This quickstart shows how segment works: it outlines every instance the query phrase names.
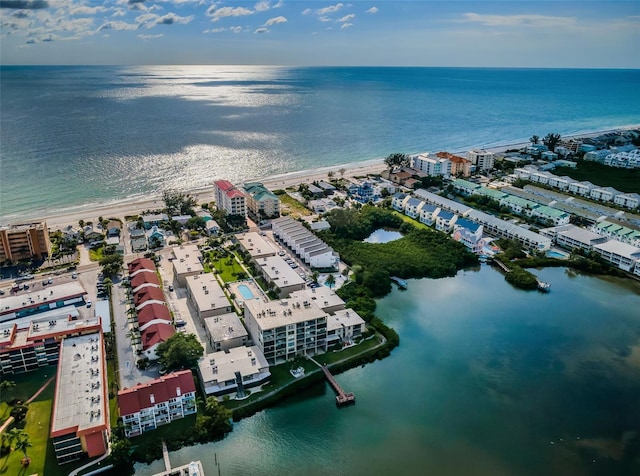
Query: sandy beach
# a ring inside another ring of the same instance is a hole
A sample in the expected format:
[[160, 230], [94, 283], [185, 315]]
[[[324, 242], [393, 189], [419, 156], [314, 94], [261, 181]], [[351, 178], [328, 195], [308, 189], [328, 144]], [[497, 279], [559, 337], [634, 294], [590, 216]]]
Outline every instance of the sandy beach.
[[[21, 222], [46, 220], [49, 227], [53, 230], [62, 228], [68, 225], [77, 225], [79, 220], [94, 221], [99, 217], [108, 218], [122, 218], [126, 216], [139, 214], [147, 210], [155, 210], [163, 208], [164, 204], [161, 194], [156, 194], [143, 197], [137, 197], [103, 205], [98, 204], [74, 208], [43, 216], [25, 219]], [[319, 180], [326, 180], [331, 171], [335, 177], [351, 178], [381, 173], [385, 168], [384, 159], [380, 158], [354, 163], [324, 167], [318, 169], [297, 171], [264, 178], [260, 180], [269, 190], [285, 189], [303, 183], [309, 183]], [[563, 136], [563, 139], [595, 137], [605, 133], [640, 128], [640, 124], [623, 126], [612, 129]], [[188, 191], [200, 203], [214, 201], [213, 191], [211, 187]], [[486, 150], [496, 153], [511, 149], [517, 149], [525, 147], [530, 142], [522, 142], [486, 148]], [[465, 151], [453, 152], [463, 156]], [[344, 176], [339, 172], [344, 170]]]

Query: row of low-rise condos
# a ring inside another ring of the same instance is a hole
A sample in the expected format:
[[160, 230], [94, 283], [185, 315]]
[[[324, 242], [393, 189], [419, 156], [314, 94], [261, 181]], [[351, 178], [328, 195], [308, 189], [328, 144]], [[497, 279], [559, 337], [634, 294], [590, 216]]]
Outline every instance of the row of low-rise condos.
[[564, 211], [540, 203], [487, 187], [461, 179], [456, 179], [451, 183], [456, 191], [466, 196], [475, 195], [484, 196], [496, 201], [502, 206], [506, 207], [513, 213], [529, 217], [541, 222], [551, 224], [557, 226], [570, 223], [570, 215]]
[[175, 333], [175, 329], [172, 323], [172, 318], [161, 288], [155, 264], [152, 260], [145, 258], [139, 258], [128, 264], [130, 286], [133, 306], [135, 309], [141, 341], [142, 350], [145, 356], [152, 360], [157, 359], [156, 350], [158, 345], [165, 341]]
[[138, 384], [133, 387], [118, 391], [118, 405], [124, 426], [125, 436], [130, 437], [136, 436], [188, 415], [196, 413], [196, 389], [192, 373], [189, 369], [169, 374], [149, 382]]
[[624, 145], [626, 146], [613, 147], [606, 149], [600, 149], [587, 152], [584, 156], [584, 160], [593, 161], [601, 163], [608, 166], [633, 169], [631, 168], [640, 168], [640, 149], [639, 149], [632, 145]]
[[280, 202], [279, 198], [265, 187], [262, 183], [256, 182], [249, 182], [244, 184], [242, 189], [246, 198], [246, 204], [247, 210], [251, 217], [258, 220], [266, 218], [274, 218], [280, 216]]
[[617, 240], [610, 235], [595, 232], [594, 230], [601, 231], [595, 224], [591, 231], [570, 224], [561, 226], [549, 228], [541, 231], [545, 236], [549, 236], [553, 241], [564, 248], [572, 250], [578, 249], [587, 252], [593, 252], [597, 253], [605, 260], [617, 267], [625, 271], [640, 275], [640, 232], [636, 232], [635, 245]]
[[75, 337], [66, 337], [61, 342], [50, 434], [58, 464], [79, 460], [86, 453], [90, 458], [102, 455], [107, 452], [110, 427], [106, 361], [104, 351], [104, 341], [101, 329], [96, 332]]
[[640, 194], [634, 193], [623, 193], [611, 187], [601, 187], [588, 181], [578, 181], [566, 176], [558, 176], [549, 172], [543, 171], [528, 166], [514, 169], [514, 177], [549, 186], [560, 190], [584, 197], [603, 202], [610, 202], [625, 208], [634, 209], [640, 207]]
[[86, 290], [76, 281], [68, 283], [48, 286], [36, 291], [35, 284], [30, 292], [0, 298], [0, 322], [4, 322], [37, 314], [71, 305], [79, 304], [85, 302]]
[[289, 217], [282, 217], [272, 221], [272, 229], [274, 237], [286, 245], [309, 266], [313, 268], [333, 268], [337, 267], [340, 259], [338, 254], [334, 250], [301, 224]]
[[227, 214], [232, 215], [238, 215], [246, 217], [247, 213], [246, 198], [244, 194], [230, 182], [226, 180], [218, 180], [213, 183], [213, 188], [216, 204], [219, 209], [226, 211]]
[[46, 222], [38, 222], [0, 227], [0, 263], [10, 262], [16, 262], [22, 260], [37, 259], [41, 259], [45, 257], [50, 253], [51, 247], [49, 236], [49, 231]]
[[[458, 217], [465, 218], [469, 221], [483, 226], [483, 232], [496, 237], [518, 240], [525, 248], [543, 251], [549, 249], [551, 242], [549, 238], [522, 227], [514, 223], [503, 220], [460, 203], [432, 193], [423, 189], [419, 189], [413, 193], [418, 198], [437, 209], [441, 209], [439, 213], [446, 211]], [[426, 219], [422, 219], [423, 213], [421, 209], [420, 220], [424, 223], [428, 223]], [[426, 217], [430, 214], [429, 208], [427, 208]], [[454, 219], [453, 217], [447, 221], [450, 222]], [[457, 222], [457, 217], [453, 223]]]

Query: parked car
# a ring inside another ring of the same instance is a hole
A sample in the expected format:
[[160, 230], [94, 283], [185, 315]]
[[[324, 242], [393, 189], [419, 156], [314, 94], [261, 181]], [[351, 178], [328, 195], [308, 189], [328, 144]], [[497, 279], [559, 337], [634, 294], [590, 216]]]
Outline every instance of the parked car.
[[172, 292], [174, 291], [174, 288], [171, 284], [168, 288], [169, 291]]
[[183, 319], [179, 319], [175, 321], [175, 326], [178, 328], [186, 326], [186, 321], [182, 320]]
[[71, 277], [73, 278], [71, 279], [76, 279], [77, 277], [77, 273], [73, 272], [75, 273], [72, 273]]
[[92, 306], [92, 302], [91, 300], [87, 300], [86, 303], [86, 307], [89, 308]]
[[5, 293], [5, 291], [1, 289], [0, 290], [0, 295], [4, 295]]
[[284, 256], [286, 253], [283, 251], [279, 251], [278, 254], [280, 256]]

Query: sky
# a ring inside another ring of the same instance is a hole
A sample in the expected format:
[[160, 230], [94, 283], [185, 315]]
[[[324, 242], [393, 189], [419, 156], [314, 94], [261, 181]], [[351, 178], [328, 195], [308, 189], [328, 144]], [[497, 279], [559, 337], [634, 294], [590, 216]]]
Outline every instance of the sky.
[[374, 66], [545, 67], [591, 68], [640, 68], [640, 1], [475, 1], [383, 0], [329, 1], [275, 0], [240, 1], [208, 0], [0, 0], [0, 64], [103, 64], [126, 65], [169, 64], [228, 64]]

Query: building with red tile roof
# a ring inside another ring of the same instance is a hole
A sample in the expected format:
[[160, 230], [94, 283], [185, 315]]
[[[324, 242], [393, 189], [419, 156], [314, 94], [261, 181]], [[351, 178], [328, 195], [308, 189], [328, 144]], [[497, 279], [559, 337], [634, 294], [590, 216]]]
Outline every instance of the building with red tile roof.
[[165, 341], [170, 337], [176, 333], [175, 329], [171, 324], [160, 322], [158, 323], [152, 323], [141, 332], [141, 343], [145, 356], [152, 360], [158, 359], [156, 352], [157, 348], [159, 344]]
[[128, 263], [128, 270], [130, 275], [134, 275], [137, 272], [146, 270], [155, 272], [157, 269], [153, 260], [146, 258], [138, 258]]
[[155, 301], [164, 302], [165, 300], [164, 294], [159, 287], [152, 286], [144, 287], [133, 293], [133, 302], [138, 310], [144, 303], [151, 301]]
[[154, 430], [159, 426], [183, 417], [187, 415], [196, 413], [196, 390], [193, 376], [190, 370], [184, 370], [169, 374], [152, 381], [137, 385], [131, 388], [125, 389], [118, 392], [118, 404], [125, 428], [125, 436], [130, 437], [139, 435], [146, 431]]
[[165, 304], [151, 303], [141, 308], [137, 313], [138, 322], [141, 332], [148, 328], [150, 323], [171, 323], [172, 320], [169, 309]]
[[144, 272], [138, 274], [131, 278], [130, 282], [132, 291], [136, 292], [142, 288], [143, 286], [150, 285], [158, 287], [160, 286], [160, 281], [155, 273]]
[[471, 161], [462, 157], [446, 152], [442, 151], [437, 153], [436, 156], [442, 158], [448, 159], [451, 163], [451, 175], [456, 176], [469, 177], [471, 173]]
[[246, 198], [243, 193], [227, 180], [219, 180], [214, 182], [213, 187], [217, 207], [226, 211], [230, 215], [239, 215], [246, 216]]

